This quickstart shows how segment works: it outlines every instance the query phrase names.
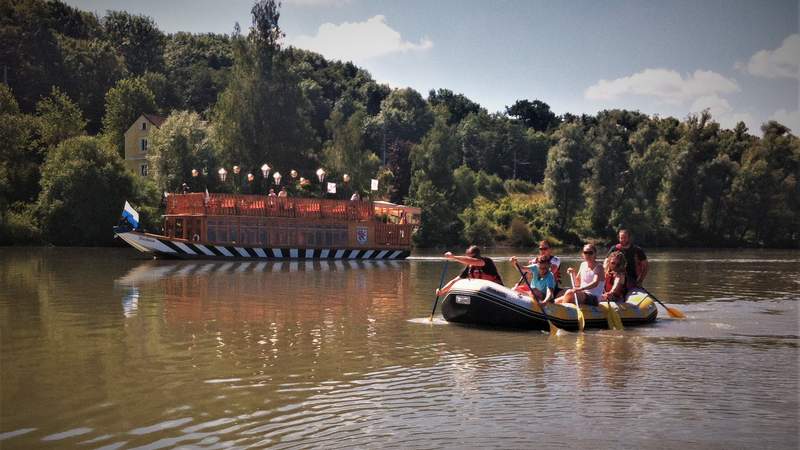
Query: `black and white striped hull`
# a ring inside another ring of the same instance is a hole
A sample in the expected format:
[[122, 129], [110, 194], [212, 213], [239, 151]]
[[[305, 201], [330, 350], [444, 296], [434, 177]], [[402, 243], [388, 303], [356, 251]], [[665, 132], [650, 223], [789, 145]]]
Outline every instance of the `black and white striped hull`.
[[254, 259], [267, 260], [300, 259], [330, 259], [353, 260], [390, 260], [405, 259], [411, 253], [407, 250], [389, 249], [357, 249], [327, 248], [321, 249], [299, 248], [272, 248], [245, 246], [205, 244], [175, 240], [160, 236], [133, 231], [117, 233], [119, 237], [138, 250], [145, 253], [151, 253], [158, 257], [188, 259]]

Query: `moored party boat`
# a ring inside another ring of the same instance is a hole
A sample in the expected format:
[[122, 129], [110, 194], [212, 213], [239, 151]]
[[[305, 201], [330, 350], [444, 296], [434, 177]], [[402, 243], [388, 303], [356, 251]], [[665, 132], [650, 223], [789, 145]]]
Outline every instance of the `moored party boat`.
[[[577, 312], [574, 304], [550, 304], [544, 305], [546, 316], [542, 312], [538, 304], [528, 296], [498, 284], [483, 279], [461, 279], [453, 285], [442, 303], [442, 312], [444, 319], [450, 322], [511, 328], [538, 329], [545, 330], [549, 328], [547, 317], [559, 328], [570, 330], [578, 330]], [[630, 291], [624, 303], [612, 304], [616, 309], [624, 326], [640, 325], [654, 322], [657, 317], [657, 306], [646, 292], [634, 289]], [[586, 327], [607, 328], [607, 306], [602, 303], [598, 306], [581, 305]]]
[[168, 195], [162, 235], [138, 230], [138, 215], [127, 203], [123, 215], [128, 221], [114, 228], [114, 233], [139, 251], [161, 258], [202, 259], [365, 259], [375, 260], [404, 259], [410, 254], [412, 234], [419, 223], [420, 209], [386, 202], [359, 201], [247, 195], [191, 193]]

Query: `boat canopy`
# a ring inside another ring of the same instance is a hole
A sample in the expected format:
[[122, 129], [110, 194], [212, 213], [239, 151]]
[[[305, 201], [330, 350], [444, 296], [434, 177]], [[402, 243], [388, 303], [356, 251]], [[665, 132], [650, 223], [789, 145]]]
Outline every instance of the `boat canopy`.
[[421, 208], [410, 206], [400, 205], [384, 201], [374, 201], [373, 203], [375, 215], [380, 218], [384, 218], [386, 222], [394, 223], [409, 224], [420, 224]]

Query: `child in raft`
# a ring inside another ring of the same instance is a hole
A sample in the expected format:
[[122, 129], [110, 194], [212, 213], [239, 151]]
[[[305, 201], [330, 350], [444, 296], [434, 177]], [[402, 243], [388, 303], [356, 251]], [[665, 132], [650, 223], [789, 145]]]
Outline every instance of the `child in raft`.
[[524, 276], [527, 277], [527, 273], [531, 273], [531, 294], [539, 301], [548, 302], [553, 302], [555, 283], [555, 279], [551, 269], [552, 264], [549, 256], [540, 256], [536, 258], [534, 263], [523, 267], [519, 266], [516, 256], [512, 256], [510, 261], [522, 271]]
[[596, 257], [596, 247], [592, 244], [586, 244], [582, 250], [582, 256], [584, 260], [581, 264], [576, 275], [574, 268], [571, 267], [566, 270], [572, 279], [572, 284], [573, 288], [565, 290], [567, 291], [555, 300], [556, 303], [573, 303], [591, 305], [596, 306], [604, 290], [604, 271], [602, 265], [597, 262]]
[[613, 251], [606, 259], [604, 264], [605, 274], [605, 279], [603, 292], [600, 301], [611, 301], [619, 303], [625, 302], [628, 289], [626, 285], [626, 259], [623, 253], [619, 251]]

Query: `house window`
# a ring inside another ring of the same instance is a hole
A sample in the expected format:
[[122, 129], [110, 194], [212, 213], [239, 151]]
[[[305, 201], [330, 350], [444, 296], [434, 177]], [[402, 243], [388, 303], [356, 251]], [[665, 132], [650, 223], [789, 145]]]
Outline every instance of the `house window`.
[[148, 144], [147, 139], [143, 139], [145, 138], [141, 139], [141, 151], [143, 152], [147, 151], [147, 146]]
[[143, 176], [147, 176], [148, 174], [148, 166], [147, 164], [144, 164], [140, 165], [140, 175]]
[[147, 129], [146, 122], [142, 122], [141, 126], [141, 130], [145, 130]]

